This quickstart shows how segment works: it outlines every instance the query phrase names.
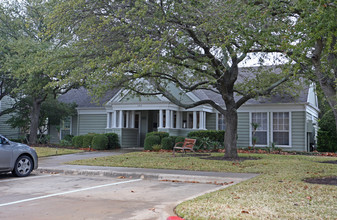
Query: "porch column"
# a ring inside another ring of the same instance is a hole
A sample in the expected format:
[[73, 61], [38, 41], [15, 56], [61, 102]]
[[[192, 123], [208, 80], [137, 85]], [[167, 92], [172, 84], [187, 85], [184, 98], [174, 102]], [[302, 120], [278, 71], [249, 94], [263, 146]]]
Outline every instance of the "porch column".
[[205, 129], [206, 127], [205, 123], [206, 125], [205, 116], [205, 112], [201, 111], [198, 113], [200, 114], [199, 117], [199, 129]]
[[197, 129], [197, 112], [195, 111], [193, 111], [193, 129]]
[[123, 110], [119, 110], [119, 126], [117, 127], [122, 128], [123, 128], [123, 122], [124, 124], [123, 118], [123, 114], [124, 114]]
[[219, 113], [216, 112], [216, 130], [219, 130]]
[[129, 121], [130, 113], [129, 111], [126, 111], [126, 128], [127, 128], [131, 127], [129, 125], [130, 119]]
[[174, 128], [174, 111], [172, 110], [173, 111], [169, 111], [171, 112], [170, 117], [170, 127], [173, 128]]
[[157, 128], [163, 128], [163, 110], [159, 110], [159, 127]]
[[170, 122], [171, 118], [170, 120], [171, 113], [170, 115], [170, 110], [166, 110], [166, 115], [165, 113], [166, 119], [166, 123], [165, 128], [170, 128], [171, 126], [170, 127]]
[[108, 112], [107, 115], [107, 124], [106, 128], [111, 128], [111, 123], [110, 125], [111, 117], [111, 112]]
[[133, 109], [131, 112], [131, 128], [135, 128], [135, 112]]
[[115, 128], [117, 127], [117, 111], [114, 111], [113, 114], [112, 127]]
[[181, 116], [181, 112], [179, 111], [177, 111], [176, 114], [176, 128], [180, 129], [181, 127], [182, 120]]

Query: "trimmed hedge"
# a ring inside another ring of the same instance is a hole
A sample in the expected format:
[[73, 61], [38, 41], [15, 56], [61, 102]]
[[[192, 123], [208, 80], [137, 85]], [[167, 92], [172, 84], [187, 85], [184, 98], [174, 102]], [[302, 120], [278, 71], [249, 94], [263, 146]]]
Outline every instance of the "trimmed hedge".
[[169, 133], [165, 132], [162, 132], [156, 131], [154, 132], [150, 132], [146, 134], [146, 137], [153, 136], [157, 136], [160, 138], [160, 142], [164, 137], [169, 137]]
[[318, 124], [320, 128], [318, 131], [317, 142], [318, 147], [317, 150], [323, 152], [337, 152], [337, 134], [334, 116], [333, 112], [331, 110], [329, 111], [323, 115], [322, 119], [320, 120]]
[[95, 134], [97, 135], [93, 136], [92, 142], [91, 144], [93, 149], [98, 150], [107, 150], [108, 148], [108, 143], [109, 141], [107, 136], [103, 134]]
[[108, 149], [115, 149], [120, 148], [119, 140], [118, 139], [118, 135], [115, 133], [105, 133], [107, 134], [103, 134], [108, 137]]
[[174, 143], [174, 138], [170, 137], [164, 137], [161, 141], [161, 143], [162, 149], [167, 150], [172, 150], [174, 146], [175, 142]]
[[87, 148], [91, 146], [92, 144], [93, 137], [97, 134], [91, 133], [89, 133], [85, 135], [84, 134], [82, 146], [83, 148]]
[[146, 137], [144, 143], [144, 149], [147, 150], [153, 150], [152, 146], [155, 145], [160, 145], [161, 143], [160, 136], [154, 135], [150, 135]]
[[218, 130], [204, 130], [200, 131], [193, 131], [189, 133], [188, 133], [187, 137], [192, 138], [204, 138], [208, 137], [210, 140], [211, 141], [224, 142], [224, 137], [225, 131], [221, 130], [217, 131]]
[[85, 136], [82, 135], [78, 136], [73, 137], [72, 141], [73, 145], [73, 146], [78, 148], [82, 147], [83, 143], [83, 137]]
[[181, 136], [177, 136], [175, 139], [175, 143], [182, 142], [184, 142], [185, 138], [186, 137]]

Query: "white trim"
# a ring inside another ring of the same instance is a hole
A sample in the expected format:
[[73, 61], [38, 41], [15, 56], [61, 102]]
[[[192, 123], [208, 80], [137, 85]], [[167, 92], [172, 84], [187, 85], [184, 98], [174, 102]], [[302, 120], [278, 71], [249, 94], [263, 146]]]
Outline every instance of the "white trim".
[[104, 105], [107, 106], [111, 105], [112, 102], [120, 102], [123, 97], [131, 91], [129, 90], [121, 89]]
[[186, 94], [190, 99], [191, 97], [192, 101], [196, 102], [201, 100], [196, 96], [196, 95], [191, 92], [187, 92]]
[[270, 137], [272, 133], [271, 131], [270, 120], [270, 115], [271, 115], [269, 111], [262, 111], [258, 112], [249, 112], [249, 146], [252, 146], [252, 124], [251, 126], [252, 120], [252, 113], [266, 113], [267, 115], [267, 144], [265, 145], [258, 144], [254, 146], [256, 147], [263, 147], [267, 146], [271, 143], [270, 140], [271, 139]]
[[276, 147], [289, 148], [293, 147], [292, 146], [292, 137], [291, 139], [292, 132], [292, 128], [291, 124], [292, 120], [291, 121], [292, 113], [289, 111], [274, 111], [269, 113], [271, 113], [271, 142], [271, 143], [275, 142], [273, 140], [273, 113], [281, 113], [279, 112], [289, 113], [289, 132], [288, 130], [289, 134], [289, 145], [276, 145]]

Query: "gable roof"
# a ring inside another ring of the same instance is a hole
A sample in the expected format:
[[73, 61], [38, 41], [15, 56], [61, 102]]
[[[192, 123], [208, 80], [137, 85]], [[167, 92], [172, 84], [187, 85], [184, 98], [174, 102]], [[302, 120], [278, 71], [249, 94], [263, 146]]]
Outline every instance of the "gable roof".
[[[93, 97], [89, 94], [88, 90], [83, 87], [78, 88], [80, 89], [73, 89], [58, 98], [59, 101], [66, 103], [71, 103], [75, 102], [78, 107], [104, 107], [105, 104], [114, 98], [118, 94], [121, 89], [117, 89], [109, 90], [103, 97], [99, 99], [99, 103], [95, 102]], [[303, 83], [303, 88], [298, 95], [294, 96], [288, 95], [274, 95], [267, 97], [259, 97], [255, 99], [249, 99], [244, 105], [272, 104], [289, 103], [306, 103], [308, 98], [309, 86]], [[213, 101], [222, 106], [226, 105], [221, 95], [210, 90], [197, 90], [192, 92], [191, 92], [197, 99], [202, 100], [209, 99]], [[238, 83], [243, 82], [252, 76], [252, 72], [261, 70], [261, 67], [255, 67], [251, 68], [239, 68], [240, 74], [239, 72]], [[132, 98], [128, 97], [126, 100], [127, 93], [125, 96], [121, 98], [122, 102], [126, 104], [131, 103], [139, 102], [139, 98]], [[172, 93], [184, 101], [191, 100], [190, 94], [185, 97], [177, 91], [176, 92], [172, 86], [174, 92]], [[278, 73], [282, 71], [279, 67], [275, 66], [263, 67], [263, 68]], [[150, 99], [145, 97], [143, 100], [149, 103], [154, 102], [158, 103], [158, 98], [154, 99]], [[237, 96], [234, 98], [237, 100], [241, 97]]]
[[58, 101], [65, 103], [76, 103], [78, 108], [79, 107], [103, 107], [105, 103], [109, 101], [111, 98], [115, 96], [120, 89], [115, 89], [107, 91], [107, 93], [103, 96], [105, 97], [100, 98], [98, 103], [94, 101], [94, 97], [91, 96], [86, 88], [82, 87], [81, 87], [77, 89], [72, 89], [65, 94], [62, 95], [58, 97]]

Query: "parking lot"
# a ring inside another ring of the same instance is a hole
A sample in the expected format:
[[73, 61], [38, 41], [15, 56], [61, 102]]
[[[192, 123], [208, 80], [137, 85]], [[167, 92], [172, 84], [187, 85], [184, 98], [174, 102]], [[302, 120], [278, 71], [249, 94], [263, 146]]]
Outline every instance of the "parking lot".
[[75, 175], [51, 174], [34, 172], [31, 176], [24, 178], [16, 178], [8, 174], [0, 174], [0, 219], [96, 219], [166, 219], [169, 215], [173, 215], [173, 209], [177, 203], [195, 196], [203, 194], [206, 192], [220, 189], [222, 186], [211, 184], [191, 183], [151, 180], [146, 180], [134, 178], [93, 176]]

